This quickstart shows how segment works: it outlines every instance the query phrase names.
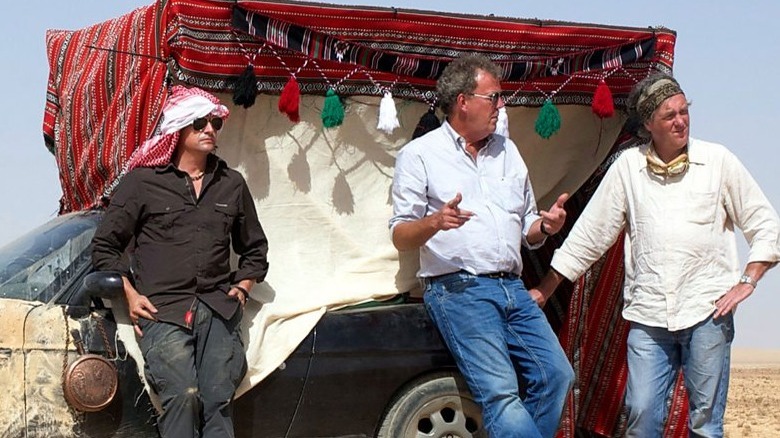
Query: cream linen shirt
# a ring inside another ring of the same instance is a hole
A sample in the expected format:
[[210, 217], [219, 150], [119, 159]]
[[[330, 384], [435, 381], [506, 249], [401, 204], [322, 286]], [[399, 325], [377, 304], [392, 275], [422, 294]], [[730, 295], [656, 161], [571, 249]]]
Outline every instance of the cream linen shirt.
[[740, 272], [734, 229], [735, 225], [742, 230], [750, 246], [748, 262], [777, 262], [780, 258], [780, 219], [755, 181], [737, 158], [722, 145], [690, 139], [688, 149], [690, 166], [686, 173], [671, 178], [652, 174], [647, 168], [645, 155], [650, 144], [626, 150], [616, 159], [560, 249], [555, 252], [550, 266], [573, 282], [606, 252], [625, 227], [625, 272], [623, 317], [627, 320], [674, 331], [690, 327], [707, 318], [715, 309], [715, 302], [737, 283]]
[[397, 156], [392, 190], [393, 216], [388, 223], [391, 230], [399, 223], [418, 220], [437, 211], [460, 192], [463, 198], [458, 208], [476, 213], [463, 227], [437, 232], [420, 250], [420, 266], [418, 277], [430, 277], [464, 270], [473, 274], [491, 273], [501, 271], [522, 274], [521, 244], [532, 249], [542, 244], [529, 245], [526, 238], [532, 224], [540, 218], [526, 167], [515, 144], [501, 135], [492, 134], [474, 160], [465, 149], [465, 140], [445, 121], [441, 127], [408, 143]]

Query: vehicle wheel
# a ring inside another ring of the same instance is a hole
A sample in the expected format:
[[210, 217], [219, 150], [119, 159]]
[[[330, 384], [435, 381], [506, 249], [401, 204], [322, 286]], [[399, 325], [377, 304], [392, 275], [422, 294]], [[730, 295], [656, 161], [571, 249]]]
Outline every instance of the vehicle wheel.
[[465, 383], [457, 373], [445, 372], [424, 376], [407, 385], [400, 395], [396, 397], [386, 412], [378, 433], [378, 438], [412, 438], [431, 437], [440, 438], [451, 437], [466, 438], [487, 437], [483, 427], [480, 408], [474, 401]]

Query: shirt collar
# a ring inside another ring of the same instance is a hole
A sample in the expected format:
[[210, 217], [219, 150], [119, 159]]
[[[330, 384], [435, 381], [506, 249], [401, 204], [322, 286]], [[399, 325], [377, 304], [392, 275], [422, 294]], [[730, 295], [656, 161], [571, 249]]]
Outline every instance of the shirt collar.
[[[217, 169], [227, 168], [227, 163], [216, 155], [212, 153], [207, 156], [207, 163], [205, 173], [207, 174], [216, 173]], [[155, 167], [156, 173], [165, 173], [169, 172], [178, 171], [172, 162], [170, 162], [164, 165]]]
[[[444, 131], [447, 135], [453, 142], [458, 147], [465, 152], [466, 141], [464, 137], [457, 133], [448, 122], [446, 119], [442, 124]], [[486, 140], [486, 145], [482, 148], [487, 151], [491, 146], [497, 143], [495, 140], [497, 135], [493, 134], [489, 134]]]
[[[704, 155], [702, 152], [701, 145], [696, 142], [693, 138], [689, 137], [687, 148], [688, 160], [690, 164], [702, 165], [706, 164], [704, 159]], [[640, 162], [640, 169], [644, 170], [647, 166], [645, 155], [650, 147], [652, 147], [652, 140], [640, 145], [639, 149], [641, 153], [637, 158]]]
[[688, 147], [688, 152], [689, 162], [693, 164], [697, 164], [701, 165], [705, 164], [704, 155], [700, 145], [694, 139], [689, 136]]

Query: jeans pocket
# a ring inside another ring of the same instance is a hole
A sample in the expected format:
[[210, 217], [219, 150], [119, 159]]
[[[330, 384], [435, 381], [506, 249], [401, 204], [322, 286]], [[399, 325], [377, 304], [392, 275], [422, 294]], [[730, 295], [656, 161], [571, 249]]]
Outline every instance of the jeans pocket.
[[137, 322], [136, 324], [142, 332], [149, 324], [154, 322], [145, 318], [141, 318], [139, 317]]
[[[156, 345], [147, 343], [147, 345], [142, 345], [142, 352], [144, 360], [144, 375], [149, 385], [155, 393], [162, 394], [166, 389], [168, 385], [166, 377], [166, 372], [169, 368], [166, 363], [165, 356]], [[151, 321], [148, 323], [143, 323], [148, 326]]]
[[162, 394], [166, 387], [166, 383], [165, 379], [160, 378], [158, 373], [153, 372], [152, 368], [149, 360], [145, 360], [144, 369], [144, 376], [150, 387], [157, 395]]
[[451, 293], [456, 294], [462, 293], [470, 286], [474, 284], [475, 280], [474, 276], [466, 275], [452, 275], [438, 281], [443, 292]]
[[723, 338], [729, 343], [733, 342], [735, 334], [734, 322], [733, 317], [733, 312], [723, 316], [717, 320], [712, 321], [718, 326], [719, 326], [723, 334]]
[[246, 374], [248, 369], [248, 365], [244, 348], [243, 342], [237, 330], [233, 340], [233, 353], [230, 362], [228, 366], [230, 370], [230, 379], [236, 389]]

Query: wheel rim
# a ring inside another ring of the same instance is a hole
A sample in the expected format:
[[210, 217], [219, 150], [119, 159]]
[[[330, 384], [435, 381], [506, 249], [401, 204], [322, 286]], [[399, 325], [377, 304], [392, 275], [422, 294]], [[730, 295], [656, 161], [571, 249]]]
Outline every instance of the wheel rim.
[[410, 421], [407, 432], [404, 436], [419, 438], [427, 437], [444, 438], [472, 438], [474, 433], [482, 427], [480, 408], [472, 400], [455, 396], [445, 396], [436, 398], [424, 404], [414, 414], [413, 421]]

